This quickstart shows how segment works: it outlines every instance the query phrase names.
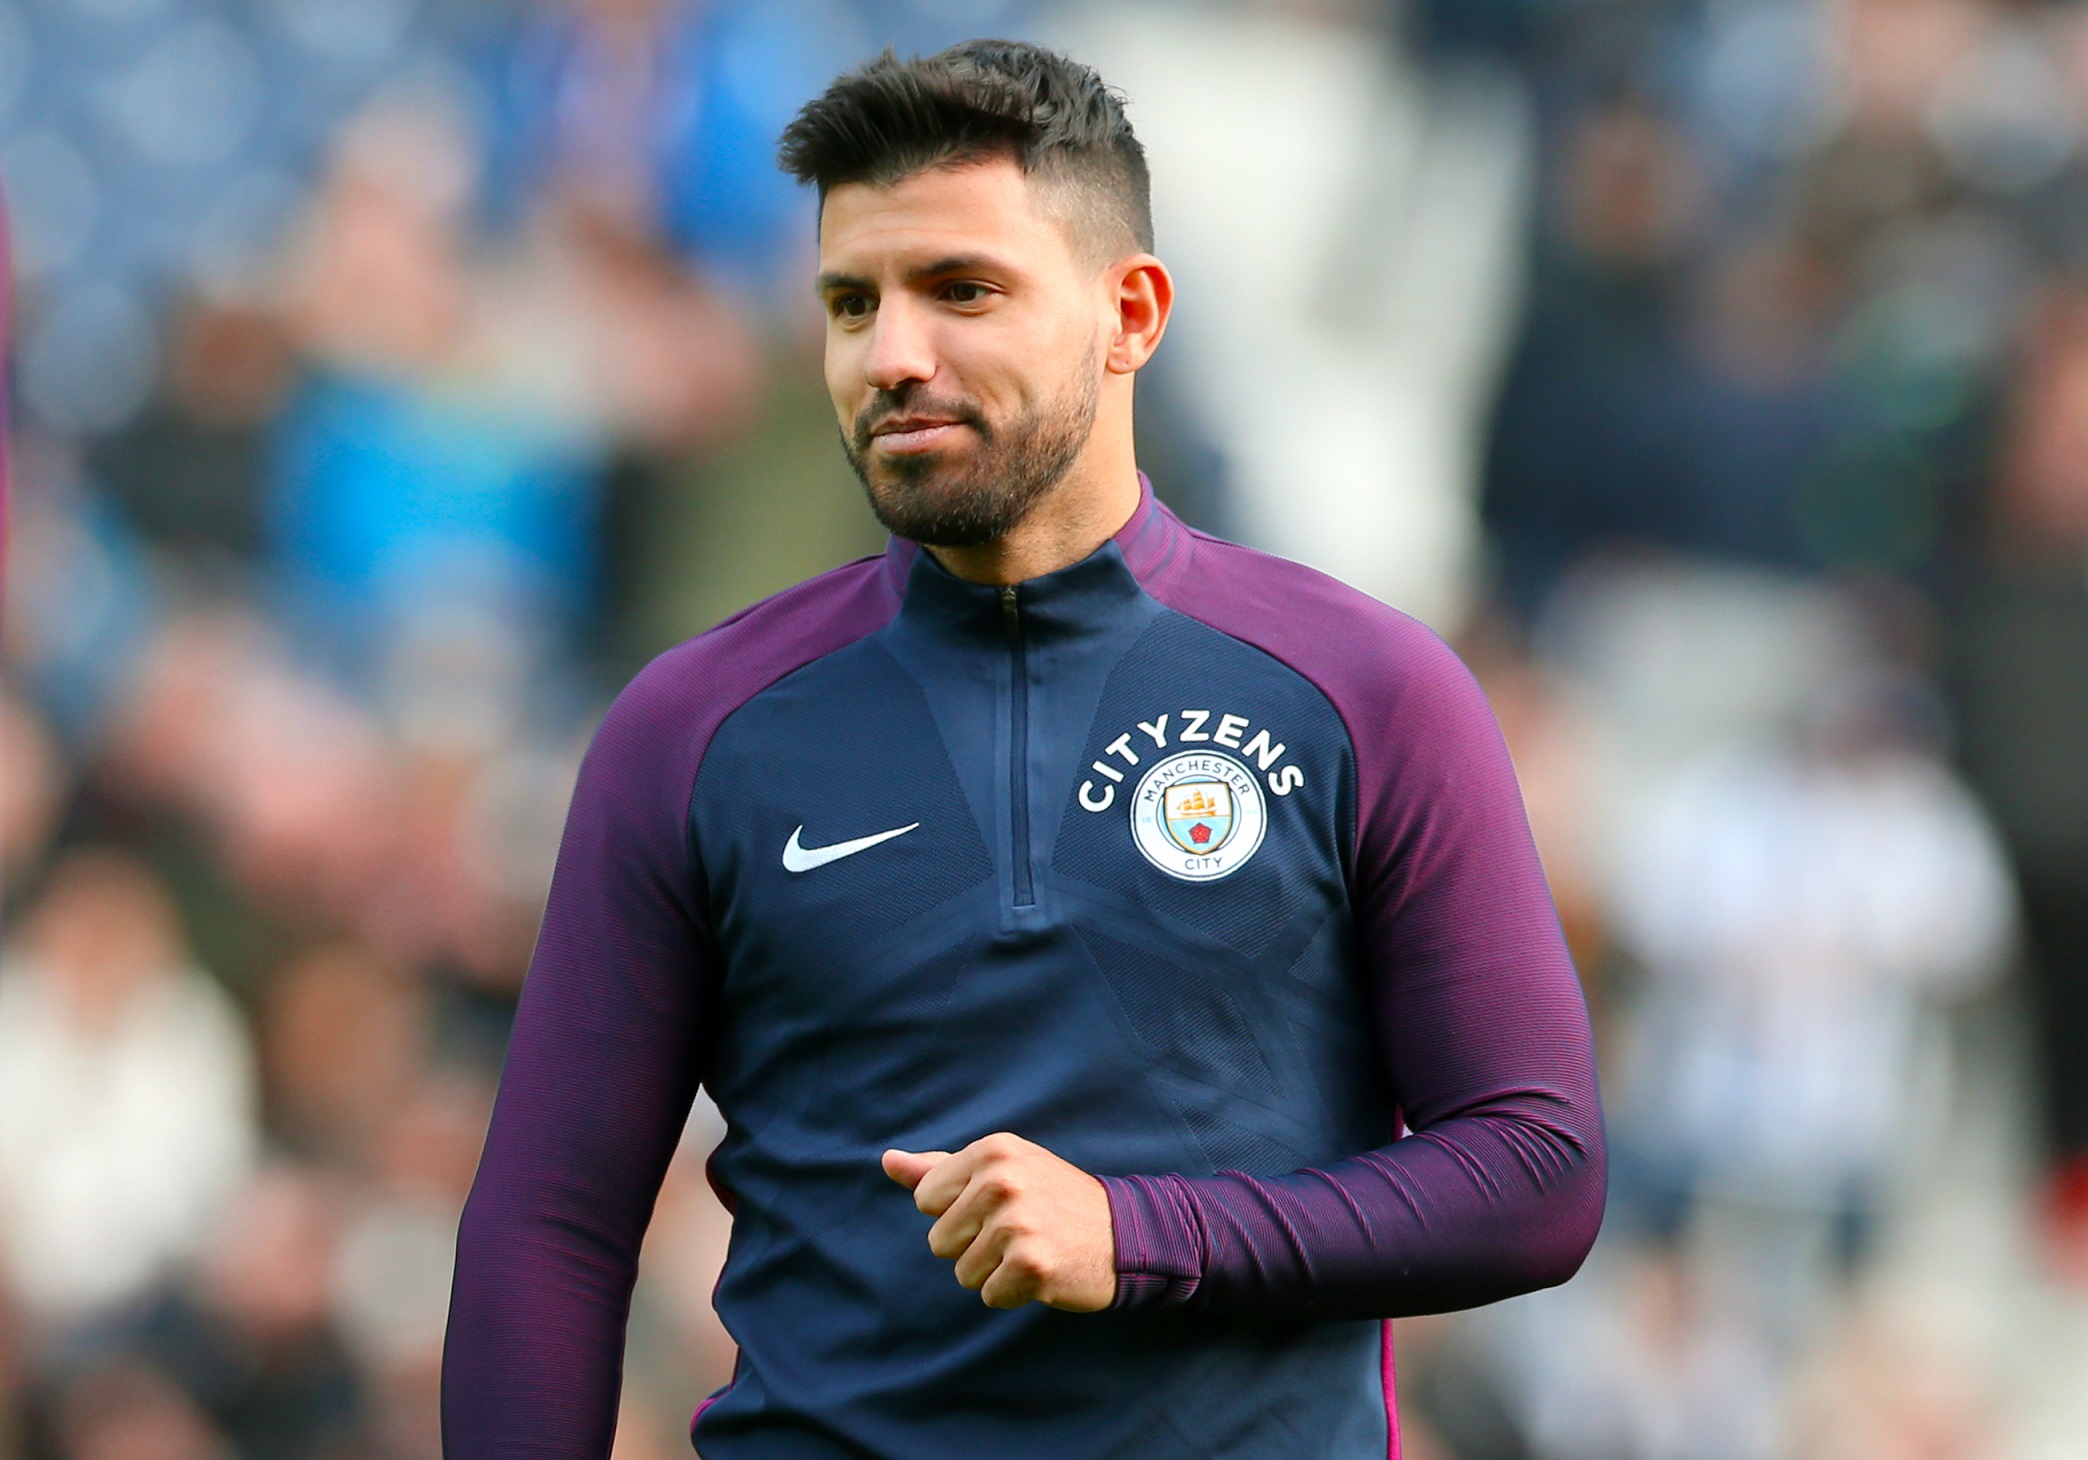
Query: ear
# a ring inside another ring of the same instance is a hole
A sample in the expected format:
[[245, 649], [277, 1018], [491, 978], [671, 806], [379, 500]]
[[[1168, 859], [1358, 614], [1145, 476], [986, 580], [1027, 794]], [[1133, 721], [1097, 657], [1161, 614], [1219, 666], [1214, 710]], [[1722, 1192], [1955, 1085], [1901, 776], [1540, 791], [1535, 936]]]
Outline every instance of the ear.
[[1105, 356], [1106, 368], [1110, 374], [1133, 375], [1151, 358], [1165, 332], [1174, 297], [1173, 281], [1165, 265], [1153, 255], [1140, 253], [1113, 265], [1109, 275], [1114, 284], [1115, 329]]

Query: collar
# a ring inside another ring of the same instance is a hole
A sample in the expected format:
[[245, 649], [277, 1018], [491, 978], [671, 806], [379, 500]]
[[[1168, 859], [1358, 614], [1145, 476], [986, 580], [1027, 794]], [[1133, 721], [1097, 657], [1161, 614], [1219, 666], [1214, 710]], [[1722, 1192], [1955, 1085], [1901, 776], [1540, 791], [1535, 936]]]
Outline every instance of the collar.
[[[1149, 478], [1141, 470], [1139, 503], [1119, 532], [1078, 563], [1017, 585], [1024, 615], [1035, 611], [1048, 617], [1092, 599], [1099, 601], [1155, 589], [1173, 578], [1185, 566], [1193, 541], [1188, 528], [1157, 498]], [[883, 564], [888, 583], [903, 602], [902, 612], [930, 611], [934, 618], [955, 614], [967, 618], [989, 612], [997, 621], [1003, 605], [999, 587], [960, 580], [917, 543], [894, 535], [888, 543]]]

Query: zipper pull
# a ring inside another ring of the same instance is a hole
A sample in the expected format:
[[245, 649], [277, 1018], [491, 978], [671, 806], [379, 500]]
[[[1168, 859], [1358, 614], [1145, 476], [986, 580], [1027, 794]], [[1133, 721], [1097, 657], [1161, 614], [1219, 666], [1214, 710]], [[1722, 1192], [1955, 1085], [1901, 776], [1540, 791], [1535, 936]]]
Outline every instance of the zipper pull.
[[1011, 637], [1019, 635], [1020, 629], [1018, 598], [1018, 590], [1016, 585], [1003, 585], [1000, 591], [1004, 626]]

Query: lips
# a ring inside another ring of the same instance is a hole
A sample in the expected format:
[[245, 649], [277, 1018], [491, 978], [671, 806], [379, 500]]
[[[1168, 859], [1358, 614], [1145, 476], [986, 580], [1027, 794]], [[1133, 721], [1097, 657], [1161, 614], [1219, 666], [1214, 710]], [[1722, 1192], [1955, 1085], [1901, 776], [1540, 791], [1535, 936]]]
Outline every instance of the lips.
[[902, 453], [930, 450], [945, 443], [965, 425], [961, 421], [942, 419], [901, 418], [880, 424], [873, 432], [873, 441], [887, 451]]

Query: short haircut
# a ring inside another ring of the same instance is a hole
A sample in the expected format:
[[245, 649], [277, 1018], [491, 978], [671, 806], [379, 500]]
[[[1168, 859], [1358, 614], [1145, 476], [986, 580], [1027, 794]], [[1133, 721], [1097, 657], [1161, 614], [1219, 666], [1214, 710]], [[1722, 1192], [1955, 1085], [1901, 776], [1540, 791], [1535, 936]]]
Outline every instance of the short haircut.
[[1123, 99], [1091, 67], [1027, 42], [970, 40], [928, 57], [901, 61], [891, 51], [842, 76], [803, 108], [781, 135], [780, 166], [801, 182], [816, 184], [822, 204], [832, 188], [854, 182], [884, 188], [930, 168], [956, 166], [1000, 156], [1010, 157], [1035, 182], [1060, 193], [1073, 205], [1074, 223], [1091, 249], [1126, 252], [1153, 248], [1149, 177], [1145, 155], [1124, 112]]

